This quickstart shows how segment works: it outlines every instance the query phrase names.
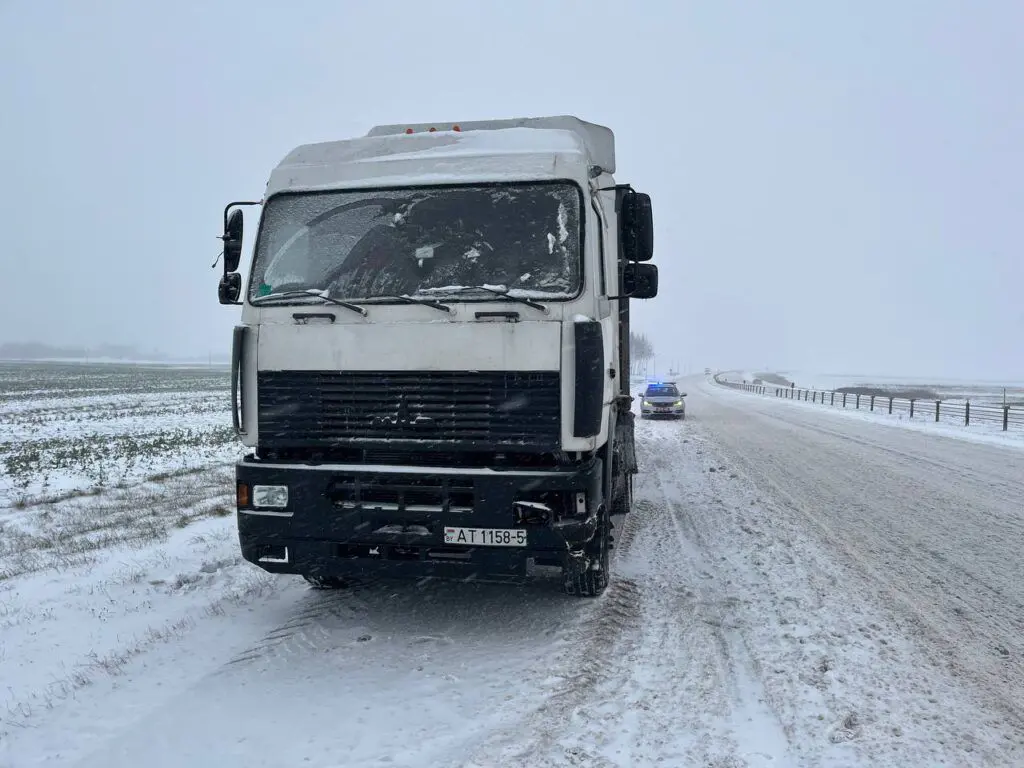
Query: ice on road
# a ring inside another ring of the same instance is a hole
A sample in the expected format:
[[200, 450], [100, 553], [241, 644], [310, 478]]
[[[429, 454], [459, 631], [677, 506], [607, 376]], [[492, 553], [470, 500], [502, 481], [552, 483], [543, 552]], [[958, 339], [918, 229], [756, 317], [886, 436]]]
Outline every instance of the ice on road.
[[[641, 468], [634, 514], [617, 522], [613, 585], [600, 599], [582, 600], [559, 595], [557, 579], [541, 576], [522, 588], [465, 583], [372, 583], [335, 593], [310, 590], [295, 579], [266, 577], [238, 559], [229, 520], [204, 521], [202, 559], [188, 553], [189, 533], [151, 552], [132, 553], [136, 562], [191, 563], [202, 578], [176, 580], [189, 588], [169, 590], [139, 578], [111, 589], [108, 564], [70, 574], [34, 574], [0, 584], [0, 676], [9, 701], [0, 714], [0, 766], [367, 766], [726, 766], [1024, 765], [1024, 523], [1024, 452], [846, 420], [695, 384], [690, 387], [687, 422], [637, 422]], [[139, 636], [139, 614], [176, 631], [152, 634], [142, 648], [116, 657], [122, 623]], [[90, 674], [66, 696], [46, 696], [46, 681], [80, 670]], [[31, 634], [74, 635], [77, 641], [34, 648]], [[96, 658], [119, 658], [107, 674], [97, 674]], [[106, 644], [86, 652], [82, 637]]]

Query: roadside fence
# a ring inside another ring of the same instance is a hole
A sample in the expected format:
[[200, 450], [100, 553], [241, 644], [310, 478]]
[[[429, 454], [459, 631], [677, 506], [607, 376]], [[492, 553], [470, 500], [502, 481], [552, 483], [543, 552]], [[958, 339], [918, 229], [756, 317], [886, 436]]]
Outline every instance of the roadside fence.
[[714, 378], [715, 383], [721, 386], [762, 396], [801, 401], [816, 405], [904, 416], [915, 421], [928, 421], [965, 426], [987, 424], [1005, 431], [1024, 429], [1024, 404], [973, 403], [969, 401], [913, 398], [843, 391], [805, 389], [761, 383], [756, 384], [727, 381], [718, 373]]

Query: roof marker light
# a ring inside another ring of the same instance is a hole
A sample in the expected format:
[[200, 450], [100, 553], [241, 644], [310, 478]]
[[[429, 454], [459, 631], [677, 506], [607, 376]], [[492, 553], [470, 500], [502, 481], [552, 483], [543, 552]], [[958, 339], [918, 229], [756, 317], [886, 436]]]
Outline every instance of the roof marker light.
[[452, 130], [456, 132], [461, 132], [461, 127], [457, 124], [453, 126]]
[[410, 127], [405, 130], [405, 134], [409, 135], [414, 133], [413, 129]]
[[429, 130], [429, 132], [436, 132], [436, 127], [430, 127]]

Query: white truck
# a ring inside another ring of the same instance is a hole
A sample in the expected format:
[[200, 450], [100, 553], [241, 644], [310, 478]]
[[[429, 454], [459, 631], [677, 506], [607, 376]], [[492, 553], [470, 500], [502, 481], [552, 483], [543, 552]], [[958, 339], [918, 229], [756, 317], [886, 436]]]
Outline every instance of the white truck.
[[[608, 586], [613, 516], [629, 512], [636, 471], [629, 379], [629, 299], [652, 299], [658, 292], [650, 198], [616, 182], [613, 131], [569, 116], [472, 122], [379, 126], [360, 138], [299, 146], [272, 171], [262, 201], [230, 203], [224, 210], [222, 304], [242, 306], [233, 339], [231, 408], [236, 431], [249, 452], [236, 464], [237, 520], [242, 555], [268, 572], [299, 574], [323, 589], [369, 575], [517, 581], [533, 564], [560, 567], [566, 592], [593, 597]], [[240, 265], [245, 205], [262, 207], [243, 298]]]

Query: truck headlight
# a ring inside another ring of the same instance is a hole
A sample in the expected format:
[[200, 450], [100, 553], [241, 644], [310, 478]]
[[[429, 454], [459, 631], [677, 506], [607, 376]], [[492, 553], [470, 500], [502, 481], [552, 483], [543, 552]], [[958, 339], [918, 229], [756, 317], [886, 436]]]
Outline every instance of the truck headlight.
[[253, 506], [257, 508], [283, 508], [287, 506], [288, 502], [288, 487], [283, 485], [253, 485], [252, 492]]

